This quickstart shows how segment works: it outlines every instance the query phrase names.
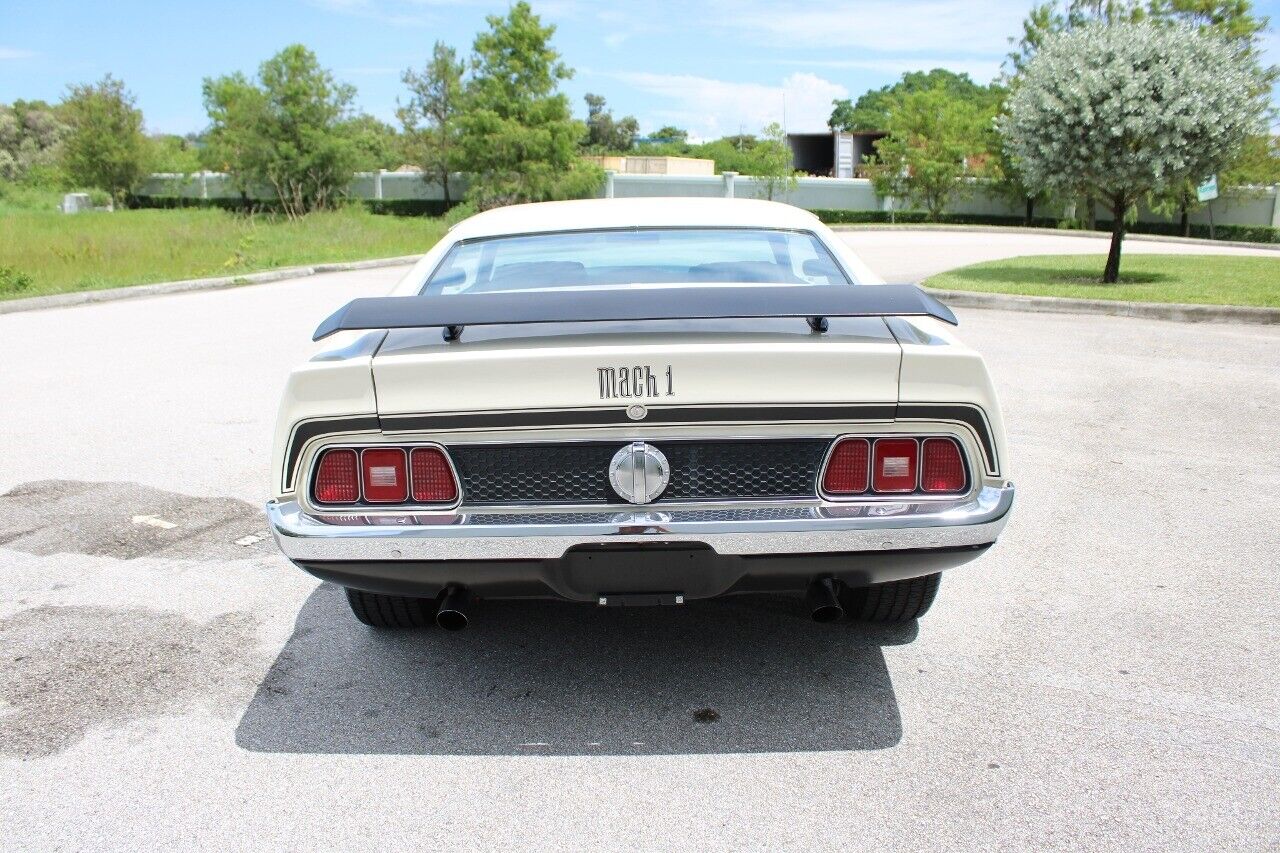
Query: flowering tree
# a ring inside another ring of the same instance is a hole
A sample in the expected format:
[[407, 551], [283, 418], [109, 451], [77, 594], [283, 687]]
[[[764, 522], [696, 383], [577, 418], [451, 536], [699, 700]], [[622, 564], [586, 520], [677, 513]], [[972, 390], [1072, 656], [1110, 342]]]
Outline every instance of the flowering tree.
[[1257, 129], [1264, 109], [1257, 68], [1221, 39], [1184, 25], [1120, 23], [1092, 24], [1049, 36], [1025, 67], [998, 126], [1025, 184], [1033, 190], [1086, 195], [1105, 201], [1112, 213], [1112, 239], [1103, 278], [1104, 283], [1117, 282], [1126, 215], [1144, 194], [1163, 191], [1187, 179], [1200, 179], [1219, 170], [1236, 156], [1247, 134]]

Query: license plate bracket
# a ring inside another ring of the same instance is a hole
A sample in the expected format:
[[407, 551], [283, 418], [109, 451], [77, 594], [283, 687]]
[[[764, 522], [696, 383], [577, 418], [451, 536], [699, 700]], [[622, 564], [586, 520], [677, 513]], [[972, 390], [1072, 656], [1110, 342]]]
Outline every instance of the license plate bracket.
[[638, 546], [585, 546], [569, 549], [562, 562], [563, 577], [570, 588], [593, 595], [602, 606], [649, 606], [684, 604], [684, 591], [706, 577], [717, 554], [709, 545], [674, 543]]

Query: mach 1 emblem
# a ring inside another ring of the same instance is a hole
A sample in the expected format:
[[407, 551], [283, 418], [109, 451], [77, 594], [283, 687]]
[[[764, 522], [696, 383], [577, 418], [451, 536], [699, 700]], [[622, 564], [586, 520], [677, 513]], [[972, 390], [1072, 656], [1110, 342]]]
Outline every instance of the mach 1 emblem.
[[665, 370], [665, 376], [656, 373], [652, 367], [646, 366], [597, 367], [597, 371], [600, 399], [658, 398], [664, 396], [674, 396], [672, 367], [668, 365]]

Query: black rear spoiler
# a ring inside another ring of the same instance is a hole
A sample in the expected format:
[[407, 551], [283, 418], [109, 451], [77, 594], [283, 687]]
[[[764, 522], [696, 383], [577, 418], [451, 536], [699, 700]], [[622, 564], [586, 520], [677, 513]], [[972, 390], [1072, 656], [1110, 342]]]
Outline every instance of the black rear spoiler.
[[916, 285], [786, 285], [780, 286], [681, 287], [625, 289], [518, 291], [503, 293], [367, 298], [355, 299], [322, 322], [312, 337], [317, 341], [340, 331], [355, 330], [444, 327], [446, 338], [455, 339], [466, 325], [482, 325], [737, 318], [807, 318], [814, 330], [825, 331], [827, 317], [930, 316], [955, 326], [959, 323], [951, 310]]

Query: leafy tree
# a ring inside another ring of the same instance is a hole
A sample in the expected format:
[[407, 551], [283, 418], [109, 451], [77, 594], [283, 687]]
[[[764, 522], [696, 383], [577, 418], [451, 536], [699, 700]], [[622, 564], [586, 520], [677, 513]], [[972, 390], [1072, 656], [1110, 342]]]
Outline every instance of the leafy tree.
[[684, 144], [688, 142], [688, 131], [671, 125], [667, 125], [659, 128], [649, 136], [650, 141]]
[[147, 137], [148, 147], [147, 163], [149, 170], [155, 172], [189, 174], [201, 170], [201, 159], [199, 150], [192, 141], [182, 136], [167, 134], [158, 134]]
[[1023, 32], [1019, 40], [1009, 39], [1014, 48], [1007, 56], [1007, 63], [1014, 74], [1019, 73], [1038, 52], [1048, 38], [1056, 33], [1091, 24], [1137, 23], [1145, 18], [1146, 10], [1135, 0], [1067, 0], [1061, 7], [1055, 2], [1045, 2], [1034, 6], [1022, 23]]
[[1217, 172], [1237, 155], [1246, 136], [1257, 127], [1264, 106], [1257, 96], [1257, 71], [1224, 41], [1201, 33], [1187, 26], [1121, 23], [1109, 25], [1089, 24], [1049, 36], [1024, 69], [999, 126], [1026, 184], [1034, 189], [1086, 195], [1105, 200], [1112, 214], [1112, 240], [1102, 281], [1117, 282], [1126, 218], [1131, 208], [1147, 193], [1164, 191], [1180, 182]]
[[337, 130], [350, 141], [355, 153], [353, 164], [356, 171], [373, 171], [393, 168], [404, 161], [403, 141], [395, 128], [371, 115], [361, 113], [340, 123]]
[[[975, 175], [986, 182], [986, 188], [989, 193], [1005, 200], [1012, 206], [1020, 206], [1024, 209], [1023, 225], [1032, 225], [1037, 206], [1047, 203], [1051, 197], [1049, 193], [1034, 191], [1026, 186], [997, 128], [994, 115], [983, 109], [982, 153], [973, 158]], [[997, 81], [989, 86], [989, 91], [1000, 99], [994, 109], [994, 114], [1002, 113], [1010, 91]]]
[[[1007, 56], [1007, 64], [1015, 75], [1032, 58], [1050, 34], [1092, 24], [1136, 23], [1144, 20], [1165, 24], [1184, 24], [1223, 38], [1248, 60], [1261, 63], [1262, 41], [1268, 28], [1268, 18], [1255, 15], [1250, 0], [1149, 0], [1145, 5], [1135, 0], [1069, 0], [1061, 10], [1051, 1], [1034, 6], [1023, 23], [1023, 35], [1017, 40], [1009, 39], [1014, 48]], [[1267, 86], [1277, 78], [1276, 68], [1265, 69]]]
[[585, 124], [572, 118], [567, 97], [558, 91], [558, 84], [573, 74], [550, 43], [555, 26], [544, 26], [524, 0], [511, 6], [506, 16], [489, 15], [486, 19], [489, 29], [476, 35], [465, 92], [465, 108], [458, 118], [460, 155], [472, 176], [467, 197], [481, 209], [517, 202], [571, 198], [593, 194], [601, 184], [602, 171], [578, 157], [578, 142], [587, 134]]
[[42, 101], [16, 100], [11, 106], [0, 104], [0, 180], [56, 185], [60, 183], [59, 163], [62, 143], [69, 131], [55, 108]]
[[[828, 125], [831, 130], [837, 132], [849, 132], [858, 130], [881, 129], [867, 127], [868, 124], [882, 121], [884, 117], [882, 112], [867, 110], [863, 113], [858, 113], [852, 100], [847, 99], [834, 99], [832, 103], [833, 109], [828, 121]], [[871, 92], [859, 97], [859, 103], [864, 102]]]
[[828, 125], [834, 131], [850, 132], [857, 131], [883, 131], [887, 129], [889, 108], [902, 96], [920, 91], [942, 89], [950, 98], [992, 106], [999, 100], [1000, 92], [993, 93], [988, 87], [975, 83], [966, 73], [956, 73], [945, 69], [937, 68], [927, 72], [908, 72], [896, 83], [866, 92], [853, 104], [847, 99], [833, 101], [833, 109]]
[[754, 136], [735, 136], [715, 140], [691, 147], [687, 151], [687, 156], [714, 160], [717, 172], [732, 171], [742, 174], [751, 174], [758, 169], [753, 152], [757, 141]]
[[[1277, 69], [1261, 69], [1261, 40], [1267, 29], [1267, 18], [1254, 16], [1250, 0], [1149, 0], [1145, 5], [1135, 0], [1069, 0], [1061, 10], [1051, 2], [1035, 6], [1023, 23], [1023, 34], [1018, 41], [1010, 40], [1015, 49], [1007, 56], [1007, 66], [1013, 71], [1009, 84], [1016, 87], [1019, 72], [1034, 56], [1046, 38], [1055, 33], [1093, 24], [1107, 25], [1145, 21], [1161, 24], [1184, 24], [1226, 39], [1245, 61], [1255, 64], [1262, 73], [1259, 93], [1266, 91], [1277, 78]], [[1176, 183], [1150, 199], [1155, 210], [1168, 214], [1179, 213], [1184, 236], [1190, 233], [1189, 212], [1201, 206], [1194, 193], [1199, 178]], [[1083, 201], [1088, 227], [1093, 228], [1095, 200], [1087, 195]], [[1009, 174], [1016, 175], [1016, 169], [1010, 169]]]
[[120, 81], [108, 74], [97, 83], [72, 86], [60, 107], [60, 115], [71, 128], [63, 144], [63, 167], [72, 183], [104, 190], [120, 199], [139, 182], [146, 172], [148, 148], [144, 134], [142, 113], [135, 105], [135, 98]]
[[692, 146], [685, 142], [651, 140], [649, 141], [636, 141], [629, 153], [636, 156], [704, 156], [699, 154], [695, 154]]
[[1245, 138], [1240, 154], [1224, 172], [1221, 177], [1224, 184], [1228, 186], [1271, 186], [1280, 184], [1280, 136], [1272, 136], [1256, 134]]
[[[1151, 0], [1148, 10], [1152, 20], [1164, 22], [1180, 22], [1221, 38], [1231, 45], [1241, 59], [1258, 70], [1259, 96], [1264, 96], [1278, 77], [1277, 67], [1262, 67], [1262, 41], [1268, 25], [1268, 18], [1254, 16], [1250, 0]], [[1190, 236], [1190, 212], [1203, 206], [1196, 196], [1195, 186], [1199, 177], [1180, 182], [1162, 193], [1154, 195], [1151, 201], [1153, 208], [1162, 213], [1179, 215], [1181, 232], [1185, 236]], [[1249, 182], [1233, 165], [1225, 168], [1220, 182], [1227, 187]]]
[[[1251, 0], [1151, 0], [1147, 11], [1154, 20], [1187, 24], [1222, 38], [1235, 47], [1246, 60], [1261, 62], [1262, 41], [1267, 31], [1269, 21], [1267, 17], [1254, 15]], [[1277, 71], [1273, 68], [1264, 70], [1269, 82], [1274, 81]]]
[[459, 169], [459, 119], [464, 94], [463, 77], [466, 64], [458, 59], [455, 49], [436, 41], [431, 56], [421, 73], [406, 68], [401, 79], [411, 92], [409, 103], [396, 111], [405, 132], [405, 142], [410, 160], [424, 169], [424, 179], [438, 181], [442, 187], [446, 207], [451, 203], [449, 181], [450, 173]]
[[205, 78], [202, 87], [203, 102], [212, 123], [204, 134], [205, 145], [201, 150], [202, 164], [208, 169], [227, 173], [244, 198], [248, 199], [247, 193], [254, 188], [257, 173], [266, 159], [263, 153], [271, 144], [263, 135], [267, 123], [265, 94], [240, 72], [233, 74], [214, 79]]
[[982, 160], [978, 175], [985, 180], [988, 191], [994, 196], [1005, 199], [1009, 204], [1023, 207], [1023, 224], [1030, 227], [1033, 223], [1037, 206], [1048, 203], [1052, 197], [1048, 191], [1034, 190], [1026, 185], [1007, 146], [992, 121], [986, 124], [983, 144], [987, 156]]
[[[1219, 175], [1219, 184], [1224, 187], [1241, 188], [1252, 186], [1271, 185], [1280, 182], [1280, 149], [1274, 139], [1263, 135], [1254, 134], [1245, 138], [1238, 156]], [[1189, 178], [1178, 182], [1165, 191], [1153, 194], [1148, 201], [1154, 211], [1167, 216], [1178, 215], [1181, 235], [1191, 237], [1190, 213], [1203, 207], [1208, 202], [1200, 202], [1197, 195], [1197, 188], [1200, 178]]]
[[734, 148], [739, 151], [749, 151], [757, 145], [759, 141], [755, 135], [751, 134], [740, 134], [723, 137], [720, 141]]
[[231, 173], [244, 196], [257, 186], [269, 186], [290, 219], [333, 205], [349, 183], [358, 155], [355, 143], [343, 130], [355, 92], [353, 87], [335, 82], [330, 72], [320, 66], [313, 52], [295, 43], [261, 64], [256, 84], [239, 73], [219, 78], [206, 78], [203, 85], [204, 104], [212, 122], [208, 135], [210, 157]]
[[925, 208], [931, 220], [938, 220], [949, 202], [960, 190], [968, 172], [968, 160], [984, 153], [983, 138], [984, 124], [989, 124], [993, 112], [969, 100], [955, 99], [944, 85], [900, 93], [889, 103], [885, 128], [889, 135], [878, 142], [870, 170], [877, 193], [883, 196], [904, 195], [912, 205]]
[[775, 122], [763, 127], [760, 140], [751, 150], [749, 173], [760, 179], [764, 196], [772, 201], [775, 195], [793, 190], [797, 184], [792, 154], [781, 125]]
[[607, 107], [604, 96], [588, 93], [583, 97], [588, 106], [587, 128], [588, 132], [586, 143], [591, 150], [625, 152], [632, 148], [639, 131], [638, 121], [631, 115], [616, 121]]

